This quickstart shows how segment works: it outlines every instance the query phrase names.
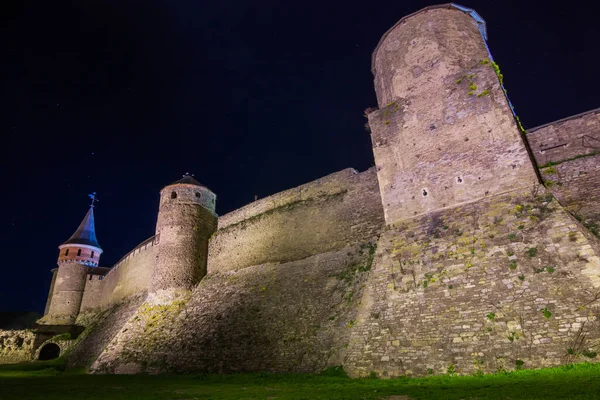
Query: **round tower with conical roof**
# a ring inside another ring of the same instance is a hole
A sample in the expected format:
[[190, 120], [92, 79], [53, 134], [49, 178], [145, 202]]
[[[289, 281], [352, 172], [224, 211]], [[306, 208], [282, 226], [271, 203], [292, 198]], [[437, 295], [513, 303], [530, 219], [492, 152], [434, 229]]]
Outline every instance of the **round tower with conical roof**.
[[168, 289], [190, 289], [206, 275], [207, 267], [208, 241], [217, 228], [217, 216], [215, 212], [216, 195], [206, 187], [200, 183], [191, 176], [186, 174], [183, 178], [163, 188], [160, 193], [160, 201], [158, 217], [156, 228], [156, 242], [158, 246], [157, 257], [154, 268], [150, 291], [154, 293]]
[[92, 205], [74, 234], [65, 242], [59, 246], [58, 270], [54, 279], [53, 291], [46, 316], [42, 319], [41, 323], [55, 325], [73, 325], [79, 313], [85, 287], [87, 275], [90, 269], [98, 266], [100, 256], [103, 251], [97, 241], [94, 220], [94, 206]]

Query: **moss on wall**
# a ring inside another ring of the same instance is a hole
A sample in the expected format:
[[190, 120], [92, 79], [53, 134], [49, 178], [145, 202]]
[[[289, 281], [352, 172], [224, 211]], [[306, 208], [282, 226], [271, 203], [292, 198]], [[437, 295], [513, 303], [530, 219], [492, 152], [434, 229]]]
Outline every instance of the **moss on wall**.
[[31, 330], [0, 330], [0, 364], [4, 364], [17, 363], [31, 360], [33, 358], [33, 354], [35, 338], [35, 333]]
[[76, 340], [70, 350], [65, 356], [67, 360], [67, 365], [71, 368], [87, 368], [94, 362], [108, 344], [121, 329], [129, 317], [136, 311], [146, 298], [146, 293], [141, 293], [118, 302], [98, 313], [90, 313], [79, 316], [78, 323], [87, 326], [85, 330]]
[[350, 332], [355, 323], [357, 306], [374, 256], [374, 243], [365, 243], [288, 263], [258, 265], [241, 270], [207, 275], [189, 296], [180, 296], [167, 303], [147, 301], [131, 318], [93, 366], [94, 372], [210, 372], [279, 371], [314, 372], [343, 362]]
[[450, 365], [459, 373], [485, 372], [522, 367], [537, 367], [589, 360], [600, 344], [599, 314], [600, 310], [600, 247], [598, 241], [569, 215], [544, 188], [539, 187], [527, 192], [518, 192], [445, 211], [437, 212], [390, 227], [382, 234], [356, 326], [352, 334], [346, 370], [354, 376], [366, 376], [373, 372], [387, 377], [409, 374], [445, 373]]

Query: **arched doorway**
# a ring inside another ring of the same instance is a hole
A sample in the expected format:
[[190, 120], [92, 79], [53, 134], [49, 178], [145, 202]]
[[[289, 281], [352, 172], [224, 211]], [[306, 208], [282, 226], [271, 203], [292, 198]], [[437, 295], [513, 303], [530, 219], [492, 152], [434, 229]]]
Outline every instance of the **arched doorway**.
[[45, 345], [40, 349], [38, 360], [49, 360], [57, 358], [60, 356], [60, 348], [57, 344], [53, 343], [49, 343]]

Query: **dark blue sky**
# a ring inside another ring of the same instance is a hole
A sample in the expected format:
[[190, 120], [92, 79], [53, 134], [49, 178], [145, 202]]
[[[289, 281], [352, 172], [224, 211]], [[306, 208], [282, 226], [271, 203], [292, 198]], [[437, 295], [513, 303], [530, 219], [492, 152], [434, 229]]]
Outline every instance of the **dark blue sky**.
[[[110, 266], [137, 243], [154, 234], [159, 189], [189, 171], [218, 195], [217, 210], [220, 215], [253, 201], [254, 195], [263, 197], [351, 166], [363, 170], [374, 164], [368, 134], [364, 129], [363, 109], [376, 104], [370, 69], [371, 54], [381, 35], [401, 17], [437, 1], [356, 2], [348, 1], [134, 1], [128, 0], [46, 1], [8, 0], [0, 27], [4, 41], [0, 66], [2, 74], [1, 152], [2, 206], [0, 214], [0, 250], [4, 260], [0, 290], [0, 311], [43, 310], [58, 246], [72, 234], [88, 209], [87, 193], [97, 191], [101, 201], [96, 209], [97, 235], [104, 250], [101, 265]], [[504, 73], [509, 96], [527, 128], [600, 106], [598, 7], [579, 0], [555, 5], [513, 0], [496, 1], [465, 1], [460, 4], [475, 8], [488, 23], [489, 47]]]

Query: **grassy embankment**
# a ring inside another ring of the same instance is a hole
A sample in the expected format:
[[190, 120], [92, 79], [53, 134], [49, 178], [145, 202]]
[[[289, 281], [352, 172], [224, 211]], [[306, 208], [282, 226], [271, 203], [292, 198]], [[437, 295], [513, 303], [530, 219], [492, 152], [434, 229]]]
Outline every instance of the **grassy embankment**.
[[527, 370], [479, 376], [435, 376], [424, 378], [401, 378], [388, 380], [370, 379], [349, 380], [340, 369], [332, 369], [321, 375], [281, 375], [259, 374], [219, 375], [162, 375], [158, 376], [142, 375], [86, 375], [78, 371], [65, 371], [60, 361], [37, 362], [8, 366], [0, 366], [0, 400], [14, 400], [38, 399], [51, 400], [90, 399], [151, 399], [155, 400], [172, 399], [345, 399], [385, 399], [391, 396], [405, 395], [412, 399], [600, 399], [600, 364], [581, 364], [542, 370]]

